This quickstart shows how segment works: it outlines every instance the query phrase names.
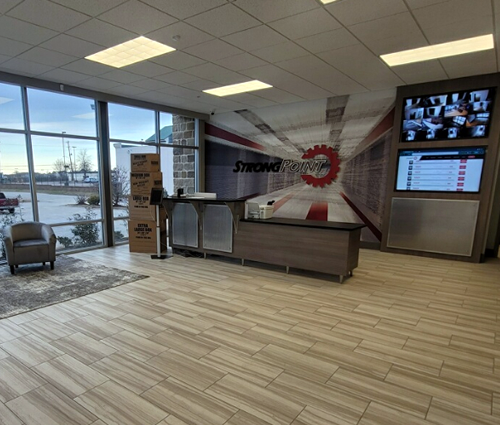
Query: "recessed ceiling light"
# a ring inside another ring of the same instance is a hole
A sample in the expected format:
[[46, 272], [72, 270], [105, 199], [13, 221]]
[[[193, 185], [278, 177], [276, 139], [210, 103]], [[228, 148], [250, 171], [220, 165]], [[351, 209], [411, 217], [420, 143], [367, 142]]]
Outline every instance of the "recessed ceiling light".
[[395, 66], [412, 63], [453, 56], [492, 49], [494, 48], [494, 43], [493, 34], [483, 36], [475, 37], [451, 42], [433, 45], [425, 47], [388, 54], [379, 56], [390, 66]]
[[118, 68], [121, 68], [125, 66], [171, 52], [177, 49], [149, 39], [142, 36], [86, 57], [84, 58], [90, 60]]
[[213, 89], [203, 90], [203, 92], [214, 95], [219, 96], [226, 96], [258, 90], [274, 87], [270, 85], [257, 80], [253, 80], [247, 82], [230, 85], [225, 86]]
[[338, 0], [319, 0], [324, 4], [326, 4], [331, 3], [336, 1]]
[[6, 103], [7, 103], [13, 100], [14, 99], [4, 97], [0, 97], [0, 105]]

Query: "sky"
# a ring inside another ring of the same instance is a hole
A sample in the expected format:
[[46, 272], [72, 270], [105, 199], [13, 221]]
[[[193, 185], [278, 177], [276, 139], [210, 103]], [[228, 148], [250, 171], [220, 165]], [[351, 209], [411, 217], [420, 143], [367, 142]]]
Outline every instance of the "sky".
[[[85, 140], [70, 138], [74, 135], [95, 138], [97, 134], [95, 104], [93, 99], [84, 98], [28, 88], [27, 95], [31, 130], [61, 134], [60, 137], [32, 136], [35, 171], [44, 173], [54, 171], [54, 161], [59, 159], [64, 160], [63, 154], [69, 166], [69, 158], [78, 158], [81, 151], [86, 150], [96, 168], [98, 161], [96, 140]], [[154, 111], [115, 104], [108, 104], [110, 137], [114, 139], [137, 141], [145, 140], [155, 133]], [[0, 173], [8, 174], [28, 171], [25, 140], [25, 135], [16, 134], [0, 131]], [[12, 85], [0, 83], [0, 129], [9, 129], [24, 130], [24, 122], [20, 87]], [[160, 127], [172, 124], [172, 115], [165, 113], [160, 114]], [[114, 164], [114, 150], [111, 143], [112, 167]]]

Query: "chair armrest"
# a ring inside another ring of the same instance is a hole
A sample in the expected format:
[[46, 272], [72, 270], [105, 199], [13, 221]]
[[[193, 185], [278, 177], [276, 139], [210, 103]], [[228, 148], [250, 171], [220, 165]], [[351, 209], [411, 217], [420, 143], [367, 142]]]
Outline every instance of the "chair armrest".
[[41, 234], [43, 239], [47, 241], [49, 243], [53, 243], [54, 245], [56, 241], [56, 237], [51, 226], [44, 224], [41, 229]]

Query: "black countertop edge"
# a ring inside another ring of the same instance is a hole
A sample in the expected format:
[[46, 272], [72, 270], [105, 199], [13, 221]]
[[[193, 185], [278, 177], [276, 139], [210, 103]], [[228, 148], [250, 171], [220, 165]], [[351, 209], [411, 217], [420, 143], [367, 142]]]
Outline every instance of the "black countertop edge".
[[324, 229], [337, 230], [341, 230], [352, 231], [366, 227], [366, 225], [357, 223], [333, 222], [326, 221], [304, 220], [297, 219], [277, 218], [273, 218], [269, 219], [245, 219], [239, 220], [243, 222], [263, 224], [285, 225], [288, 226], [304, 227]]
[[203, 198], [196, 198], [184, 197], [180, 198], [176, 197], [166, 197], [168, 198], [163, 198], [163, 201], [185, 202], [201, 202], [218, 203], [239, 202], [246, 202], [246, 200], [242, 199], [230, 199], [232, 198], [227, 199], [219, 198], [215, 199]]

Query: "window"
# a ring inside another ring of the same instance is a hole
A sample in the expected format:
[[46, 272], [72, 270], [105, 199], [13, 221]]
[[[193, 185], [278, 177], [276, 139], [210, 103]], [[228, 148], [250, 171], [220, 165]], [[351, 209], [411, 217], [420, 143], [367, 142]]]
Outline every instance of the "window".
[[99, 180], [99, 161], [97, 141], [66, 138], [60, 138], [40, 136], [32, 136], [32, 143], [34, 162], [34, 180], [36, 184], [39, 215], [41, 221], [50, 224], [74, 221], [76, 217], [86, 217], [90, 220], [101, 219]]
[[0, 128], [9, 129], [24, 130], [25, 127], [24, 122], [21, 91], [21, 87], [8, 84], [0, 83]]
[[64, 134], [70, 134], [83, 136], [96, 137], [97, 132], [96, 121], [95, 101], [91, 99], [34, 89], [28, 89], [28, 98], [30, 125], [31, 131]]
[[108, 107], [110, 139], [121, 140], [149, 142], [155, 143], [155, 112], [151, 110], [109, 103]]

